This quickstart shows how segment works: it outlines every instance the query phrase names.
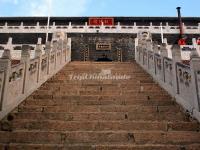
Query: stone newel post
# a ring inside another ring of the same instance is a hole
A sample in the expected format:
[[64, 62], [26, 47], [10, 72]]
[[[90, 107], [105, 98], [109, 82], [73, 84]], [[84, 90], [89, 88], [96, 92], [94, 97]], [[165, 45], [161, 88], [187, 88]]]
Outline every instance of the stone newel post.
[[7, 100], [7, 93], [9, 92], [7, 86], [8, 88], [9, 81], [9, 77], [11, 69], [11, 55], [10, 50], [6, 49], [5, 49], [1, 59], [0, 60], [0, 71], [3, 71], [4, 73], [4, 81], [2, 87], [3, 85], [2, 96], [1, 94], [0, 105], [0, 109], [1, 111], [3, 107], [4, 109], [4, 105], [6, 98]]
[[149, 51], [152, 51], [152, 44], [151, 40], [147, 40], [146, 43], [147, 41], [147, 67], [149, 70]]
[[45, 49], [45, 54], [47, 55], [48, 59], [47, 58], [48, 62], [48, 65], [47, 74], [50, 74], [50, 61], [51, 57], [50, 59], [51, 55], [51, 42], [48, 41], [46, 44]]
[[162, 45], [161, 43], [160, 50], [160, 55], [164, 57], [168, 57], [168, 52], [166, 46], [166, 44], [164, 42]]
[[154, 53], [158, 53], [157, 54], [159, 53], [158, 44], [157, 42], [153, 42], [153, 49]]
[[64, 55], [64, 60], [62, 61], [66, 62], [67, 60], [68, 46], [68, 41], [66, 37], [63, 42], [63, 46], [64, 52], [62, 55]]
[[161, 61], [161, 67], [162, 65], [161, 70], [162, 74], [162, 78], [161, 78], [164, 83], [165, 77], [165, 72], [164, 67], [165, 69], [164, 65], [165, 66], [164, 62], [164, 58], [167, 57], [168, 57], [168, 53], [167, 50], [166, 45], [167, 44], [163, 43], [160, 45], [160, 49]]
[[200, 58], [196, 51], [195, 51], [193, 52], [192, 52], [190, 56], [191, 60], [190, 62], [191, 72], [191, 80], [193, 88], [192, 93], [192, 95], [194, 95], [193, 101], [194, 109], [200, 111], [200, 88], [199, 90], [200, 86]]
[[173, 81], [174, 95], [179, 94], [178, 80], [177, 73], [177, 68], [176, 70], [177, 66], [177, 62], [181, 62], [181, 50], [179, 45], [173, 45], [172, 50], [172, 58], [173, 64], [172, 68], [173, 72]]
[[24, 84], [22, 93], [24, 93], [22, 94], [26, 93], [26, 90], [28, 90], [27, 85], [28, 87], [29, 82], [28, 84], [29, 79], [29, 75], [30, 61], [30, 51], [31, 53], [30, 46], [28, 45], [23, 45], [22, 48], [21, 54], [21, 58], [20, 62], [25, 64], [24, 78], [23, 76], [24, 80]]
[[38, 40], [38, 43], [35, 50], [35, 58], [38, 58], [39, 60], [38, 68], [36, 69], [38, 69], [37, 82], [41, 81], [40, 80], [40, 75], [41, 71], [40, 73], [42, 58], [42, 50], [41, 41], [42, 41], [40, 37]]

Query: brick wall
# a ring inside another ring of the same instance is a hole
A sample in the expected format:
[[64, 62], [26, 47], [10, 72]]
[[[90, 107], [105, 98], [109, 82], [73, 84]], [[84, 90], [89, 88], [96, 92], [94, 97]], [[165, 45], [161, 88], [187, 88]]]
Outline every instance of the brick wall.
[[[125, 61], [130, 61], [134, 59], [134, 39], [136, 38], [136, 34], [104, 34], [99, 33], [95, 34], [68, 34], [68, 38], [69, 36], [72, 40], [72, 61], [84, 60], [84, 56], [83, 51], [85, 48], [83, 48], [87, 45], [89, 49], [89, 60], [94, 61], [98, 59], [99, 58], [103, 57], [103, 55], [105, 55], [110, 59], [114, 61], [116, 61], [118, 60], [117, 53], [117, 49], [121, 49], [122, 51], [122, 60]], [[111, 43], [112, 47], [111, 46], [111, 50], [96, 50], [96, 43], [99, 42], [103, 42]], [[121, 42], [118, 41], [120, 40]]]

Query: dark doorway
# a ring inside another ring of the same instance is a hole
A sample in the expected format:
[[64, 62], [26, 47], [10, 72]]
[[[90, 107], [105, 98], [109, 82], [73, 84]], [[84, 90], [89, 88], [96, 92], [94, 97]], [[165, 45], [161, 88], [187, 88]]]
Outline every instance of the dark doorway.
[[113, 60], [109, 58], [108, 58], [106, 54], [103, 54], [101, 58], [100, 56], [96, 61], [98, 61], [101, 62], [99, 61], [104, 62], [111, 62]]

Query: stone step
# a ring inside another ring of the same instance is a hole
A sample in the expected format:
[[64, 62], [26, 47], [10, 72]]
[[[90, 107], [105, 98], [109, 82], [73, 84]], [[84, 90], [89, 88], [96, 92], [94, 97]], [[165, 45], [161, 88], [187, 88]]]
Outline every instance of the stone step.
[[125, 145], [121, 144], [114, 144], [114, 145], [107, 143], [109, 144], [103, 144], [99, 145], [95, 144], [56, 144], [15, 144], [12, 143], [8, 144], [0, 144], [0, 149], [5, 150], [7, 149], [12, 150], [41, 150], [39, 149], [44, 150], [184, 150], [199, 150], [200, 148], [200, 144], [188, 144], [182, 145], [160, 144], [151, 144], [141, 145], [129, 144]]
[[138, 97], [138, 99], [144, 98], [145, 99], [171, 99], [171, 97], [165, 93], [158, 93], [150, 92], [152, 93], [142, 92], [128, 92], [124, 93], [120, 92], [121, 93], [115, 92], [112, 93], [108, 92], [96, 92], [86, 91], [82, 92], [74, 91], [69, 92], [69, 91], [64, 92], [66, 93], [58, 93], [44, 94], [42, 93], [38, 94], [34, 94], [31, 96], [35, 99], [64, 99], [69, 96], [77, 96], [77, 95], [82, 97], [91, 96], [102, 96], [119, 97], [128, 97], [133, 98]]
[[142, 114], [140, 113], [137, 114], [129, 112], [108, 112], [88, 113], [85, 112], [81, 113], [76, 112], [72, 113], [59, 113], [51, 112], [53, 113], [37, 112], [15, 112], [15, 111], [10, 115], [16, 120], [24, 119], [39, 120], [44, 120], [46, 119], [51, 120], [79, 121], [119, 121], [123, 120], [134, 121], [169, 121], [173, 122], [180, 121], [186, 121], [186, 122], [190, 121], [188, 115], [185, 115], [182, 113], [163, 112], [162, 114], [158, 113], [153, 113], [143, 112]]
[[73, 90], [60, 91], [54, 90], [56, 91], [39, 91], [32, 94], [32, 95], [34, 98], [35, 99], [40, 99], [41, 97], [45, 98], [53, 98], [55, 97], [71, 95], [71, 96], [75, 95], [86, 96], [92, 95], [90, 96], [104, 96], [108, 95], [113, 96], [122, 96], [124, 95], [129, 96], [127, 95], [133, 96], [144, 95], [152, 97], [153, 96], [159, 96], [164, 97], [169, 95], [164, 91], [161, 90], [156, 92], [157, 91], [152, 91], [144, 92], [146, 91], [141, 92], [133, 90], [127, 90], [129, 91], [123, 90], [109, 90], [105, 91], [105, 90], [100, 91], [99, 89], [98, 91], [92, 90], [82, 90], [84, 91], [75, 90], [71, 89]]
[[159, 131], [99, 131], [86, 131], [82, 132], [82, 131], [59, 132], [54, 131], [49, 131], [47, 132], [43, 131], [37, 132], [39, 131], [19, 131], [7, 132], [1, 131], [0, 134], [0, 139], [1, 143], [5, 144], [8, 143], [18, 143], [41, 144], [74, 144], [78, 143], [93, 144], [122, 144], [120, 143], [127, 144], [144, 144], [142, 145], [149, 144], [182, 144], [182, 145], [186, 144], [191, 144], [200, 143], [200, 136], [199, 132], [185, 131], [171, 131], [167, 132]]
[[90, 113], [101, 112], [129, 112], [139, 114], [145, 113], [156, 114], [169, 113], [176, 113], [180, 112], [180, 108], [179, 107], [174, 105], [168, 106], [150, 106], [132, 105], [89, 105], [91, 106], [86, 105], [82, 105], [64, 104], [66, 105], [52, 106], [37, 106], [33, 105], [23, 106], [18, 106], [17, 112], [45, 112], [49, 113], [54, 112], [86, 112]]
[[73, 96], [72, 98], [64, 99], [29, 99], [23, 102], [22, 105], [26, 106], [28, 105], [32, 105], [32, 106], [36, 105], [41, 106], [56, 106], [68, 104], [79, 105], [133, 105], [150, 106], [166, 106], [175, 105], [175, 102], [174, 102], [170, 100], [148, 100], [140, 99], [142, 100], [136, 99], [104, 99], [100, 97], [97, 97], [93, 99], [81, 99], [81, 97], [76, 97], [78, 98], [73, 99]]
[[117, 99], [120, 100], [132, 101], [137, 100], [147, 100], [151, 101], [158, 100], [160, 101], [165, 100], [172, 100], [173, 98], [171, 96], [167, 95], [161, 95], [163, 96], [157, 95], [150, 96], [147, 94], [140, 93], [142, 94], [132, 95], [60, 95], [56, 96], [52, 94], [53, 95], [42, 95], [38, 96], [32, 95], [27, 98], [27, 102], [30, 98], [31, 100], [50, 99], [55, 100], [60, 99], [67, 100], [69, 99], [74, 100], [78, 100], [82, 101], [87, 100], [113, 100], [113, 101]]
[[70, 84], [56, 83], [46, 83], [42, 85], [39, 89], [40, 90], [49, 90], [51, 91], [55, 89], [63, 90], [70, 89], [98, 89], [102, 88], [103, 90], [108, 89], [114, 89], [131, 90], [140, 90], [142, 87], [144, 91], [150, 89], [159, 89], [164, 90], [157, 85], [159, 84], [153, 83], [143, 83], [137, 82], [139, 83], [129, 84], [119, 84], [121, 83], [115, 84], [101, 84], [103, 83], [97, 84], [87, 84], [87, 85], [80, 83], [75, 84], [69, 83]]
[[[200, 146], [199, 122], [191, 119], [188, 114], [182, 112], [182, 109], [173, 101], [172, 97], [155, 83], [151, 77], [140, 67], [135, 63], [112, 63], [72, 62], [67, 65], [59, 72], [45, 83], [0, 122], [0, 149], [29, 149], [27, 150], [36, 149], [62, 149], [79, 150], [83, 149], [102, 150], [120, 149], [156, 150], [183, 150], [185, 149], [198, 150]], [[86, 73], [94, 74], [102, 72], [102, 69], [106, 69], [111, 70], [112, 74], [116, 73], [121, 74], [130, 75], [132, 79], [124, 80], [70, 80], [69, 74], [79, 75]]]
[[2, 122], [1, 127], [2, 125], [1, 129], [4, 130], [4, 126], [10, 126], [10, 130], [14, 131], [19, 130], [26, 130], [53, 131], [130, 131], [128, 130], [136, 131], [140, 130], [141, 131], [147, 131], [151, 130], [156, 131], [199, 131], [199, 124], [196, 122], [161, 122], [153, 121], [155, 122], [149, 121], [130, 121], [126, 120], [122, 121], [71, 121], [51, 120], [32, 120], [29, 119], [25, 120], [15, 120], [8, 122]]
[[147, 86], [139, 86], [135, 88], [127, 88], [108, 86], [103, 86], [97, 85], [99, 86], [93, 86], [75, 87], [67, 87], [70, 88], [66, 90], [66, 87], [62, 86], [59, 87], [55, 87], [50, 90], [44, 89], [40, 89], [34, 92], [33, 94], [47, 94], [63, 92], [103, 92], [115, 92], [128, 93], [132, 92], [133, 93], [143, 92], [148, 93], [158, 93], [167, 94], [167, 92], [162, 89], [161, 88], [152, 86], [153, 87]]

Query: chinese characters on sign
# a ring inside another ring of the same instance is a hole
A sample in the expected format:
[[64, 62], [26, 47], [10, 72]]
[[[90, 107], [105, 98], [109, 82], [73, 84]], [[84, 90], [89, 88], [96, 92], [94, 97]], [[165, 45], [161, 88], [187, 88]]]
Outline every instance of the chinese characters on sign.
[[99, 42], [101, 43], [96, 43], [96, 50], [111, 50], [111, 43], [107, 43], [103, 42], [104, 43]]
[[99, 26], [103, 24], [104, 25], [109, 26], [113, 26], [114, 24], [114, 18], [89, 18], [89, 25]]

